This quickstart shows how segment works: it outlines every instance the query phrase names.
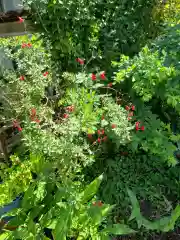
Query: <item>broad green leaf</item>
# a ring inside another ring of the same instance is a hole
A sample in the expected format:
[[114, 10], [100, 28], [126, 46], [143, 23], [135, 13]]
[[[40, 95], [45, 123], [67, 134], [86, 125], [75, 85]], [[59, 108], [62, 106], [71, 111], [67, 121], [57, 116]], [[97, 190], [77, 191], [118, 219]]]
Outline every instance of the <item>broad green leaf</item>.
[[60, 209], [60, 213], [59, 214], [57, 223], [55, 229], [53, 231], [53, 235], [55, 240], [57, 239], [58, 240], [60, 239], [65, 240], [66, 238], [67, 231], [69, 230], [71, 223], [71, 212], [72, 210], [70, 206], [66, 206], [66, 209], [65, 207], [61, 207]]
[[169, 231], [173, 229], [176, 221], [180, 216], [180, 208], [179, 204], [173, 212], [172, 211], [171, 217], [164, 217], [158, 220], [154, 221], [150, 221], [143, 217], [140, 211], [140, 207], [136, 197], [133, 192], [129, 189], [127, 190], [130, 198], [132, 205], [132, 212], [131, 216], [129, 220], [131, 220], [135, 218], [138, 224], [138, 227], [144, 226], [146, 229], [153, 230], [159, 230], [165, 232]]
[[34, 193], [36, 196], [36, 201], [40, 201], [44, 199], [43, 198], [45, 197], [46, 192], [45, 188], [46, 186], [46, 182], [44, 181], [39, 181], [38, 184], [37, 188]]
[[7, 237], [9, 237], [11, 233], [7, 232], [3, 232], [5, 233], [0, 234], [0, 240], [5, 240], [9, 238]]
[[100, 224], [104, 219], [112, 210], [114, 207], [115, 206], [111, 206], [109, 205], [105, 204], [100, 207], [98, 206], [93, 206], [89, 209], [88, 210], [88, 214], [91, 219], [91, 221], [93, 224], [94, 225], [100, 225]]
[[136, 231], [130, 228], [129, 227], [129, 226], [122, 224], [114, 224], [114, 225], [107, 227], [101, 232], [104, 232], [109, 234], [120, 235], [125, 235], [129, 234], [136, 233]]
[[80, 193], [80, 202], [83, 204], [89, 201], [96, 193], [102, 181], [103, 177], [103, 175], [101, 175], [92, 182], [88, 185], [82, 193]]
[[167, 232], [174, 229], [174, 226], [177, 220], [180, 216], [180, 205], [178, 205], [173, 211], [170, 218], [169, 223], [164, 227], [163, 231], [166, 232]]

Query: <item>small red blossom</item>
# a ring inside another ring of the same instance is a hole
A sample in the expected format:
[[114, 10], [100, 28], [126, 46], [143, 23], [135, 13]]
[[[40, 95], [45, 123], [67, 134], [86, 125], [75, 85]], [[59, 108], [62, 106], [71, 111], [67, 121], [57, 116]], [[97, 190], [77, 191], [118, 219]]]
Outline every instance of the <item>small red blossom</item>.
[[133, 112], [129, 112], [128, 115], [130, 117], [131, 117], [135, 114]]
[[92, 202], [93, 206], [99, 206], [100, 207], [104, 204], [100, 201], [96, 202], [93, 202], [93, 204]]
[[98, 143], [101, 143], [101, 138], [99, 138], [97, 139]]
[[131, 107], [132, 111], [135, 111], [135, 106], [134, 105]]
[[139, 121], [135, 123], [135, 127], [136, 131], [140, 130], [140, 126], [139, 128], [140, 122]]
[[101, 140], [104, 142], [108, 141], [107, 140], [107, 136], [103, 136], [105, 137]]
[[27, 46], [27, 44], [26, 43], [22, 43], [21, 48], [26, 48]]
[[101, 130], [99, 130], [97, 131], [98, 135], [101, 135]]
[[98, 201], [98, 205], [100, 208], [103, 204], [101, 201]]
[[125, 106], [125, 108], [128, 112], [130, 109], [130, 107], [129, 106]]
[[18, 17], [19, 21], [19, 23], [23, 23], [24, 21], [25, 20], [21, 17]]
[[33, 44], [29, 43], [26, 45], [30, 48], [33, 46], [31, 45]]
[[31, 117], [35, 117], [36, 115], [36, 110], [37, 109], [33, 108], [31, 110]]
[[63, 118], [65, 118], [65, 119], [69, 118], [69, 115], [65, 113], [64, 115], [63, 113]]
[[101, 131], [102, 136], [103, 135], [105, 134], [105, 130], [103, 128]]
[[21, 75], [19, 79], [22, 81], [26, 80], [25, 79], [25, 78], [22, 74], [22, 77]]
[[104, 120], [106, 118], [103, 116], [102, 115], [101, 120]]
[[92, 139], [92, 134], [87, 134], [88, 138], [91, 139]]
[[84, 60], [80, 58], [77, 58], [76, 60], [79, 64], [84, 65]]
[[36, 118], [35, 121], [36, 123], [40, 123], [41, 121], [40, 120]]
[[44, 74], [43, 72], [43, 76], [46, 77], [49, 73], [47, 70]]
[[145, 129], [144, 125], [143, 127], [142, 125], [141, 130], [144, 131]]
[[109, 82], [108, 87], [112, 87], [113, 85], [114, 84], [110, 83]]
[[116, 128], [116, 124], [112, 124], [111, 128], [112, 126], [112, 129], [114, 129]]
[[101, 80], [105, 80], [106, 79], [105, 72], [102, 72], [100, 75]]
[[15, 119], [13, 122], [13, 127], [15, 128], [19, 127], [19, 125], [17, 121]]
[[22, 129], [23, 128], [19, 127], [17, 128], [20, 133], [22, 130]]
[[71, 106], [66, 107], [66, 110], [69, 112], [73, 112], [74, 110], [74, 106], [73, 105]]
[[96, 80], [96, 76], [93, 72], [91, 75], [91, 78], [94, 82]]

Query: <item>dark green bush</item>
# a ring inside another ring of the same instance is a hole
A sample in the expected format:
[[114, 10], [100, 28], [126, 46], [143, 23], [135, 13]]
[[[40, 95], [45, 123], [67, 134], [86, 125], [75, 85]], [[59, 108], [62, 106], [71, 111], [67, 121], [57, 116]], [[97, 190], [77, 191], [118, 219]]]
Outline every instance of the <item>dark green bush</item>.
[[84, 58], [88, 60], [93, 58], [93, 66], [102, 65], [107, 69], [111, 60], [119, 58], [120, 54], [133, 55], [138, 52], [143, 45], [150, 39], [154, 39], [158, 34], [160, 30], [161, 20], [161, 14], [163, 7], [157, 0], [139, 0], [127, 1], [107, 0], [109, 1], [101, 0], [84, 1], [80, 0], [75, 1], [69, 0], [56, 1], [50, 0], [37, 0], [35, 1], [27, 0], [25, 1], [31, 8], [32, 18], [33, 22], [36, 22], [39, 29], [43, 34], [44, 41], [51, 44], [53, 58], [58, 60], [59, 65], [63, 71], [70, 71], [75, 70], [75, 65], [74, 60], [78, 57]]

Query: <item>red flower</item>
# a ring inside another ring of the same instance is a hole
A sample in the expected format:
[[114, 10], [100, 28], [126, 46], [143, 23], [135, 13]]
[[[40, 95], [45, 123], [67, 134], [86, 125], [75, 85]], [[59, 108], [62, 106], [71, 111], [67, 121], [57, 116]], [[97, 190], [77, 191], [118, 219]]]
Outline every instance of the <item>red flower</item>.
[[42, 75], [46, 77], [49, 73], [47, 70], [46, 72]]
[[103, 204], [101, 201], [98, 201], [98, 205], [100, 208]]
[[106, 118], [103, 116], [102, 115], [101, 120], [104, 120]]
[[35, 121], [36, 123], [40, 123], [41, 121], [40, 120], [36, 118]]
[[125, 106], [125, 108], [128, 112], [130, 109], [130, 107], [129, 106]]
[[128, 116], [131, 117], [135, 114], [133, 112], [129, 112]]
[[65, 118], [65, 119], [69, 118], [69, 115], [65, 113], [64, 115], [63, 113], [63, 118]]
[[66, 109], [67, 111], [72, 112], [74, 111], [74, 106], [72, 105], [73, 106], [68, 106]]
[[20, 80], [23, 81], [25, 80], [25, 78], [22, 74], [22, 76], [20, 76]]
[[103, 72], [100, 74], [100, 78], [103, 80], [105, 80], [106, 79], [105, 72]]
[[99, 130], [97, 131], [98, 135], [101, 135], [101, 130]]
[[31, 117], [35, 117], [36, 115], [36, 110], [37, 109], [33, 108], [31, 110]]
[[29, 43], [26, 45], [30, 48], [33, 46], [31, 45], [33, 44]]
[[93, 202], [93, 206], [98, 206], [100, 207], [104, 204], [100, 201], [96, 202]]
[[27, 44], [26, 43], [22, 43], [21, 48], [23, 48], [27, 47]]
[[96, 79], [96, 75], [93, 73], [92, 72], [91, 78], [94, 82]]
[[22, 128], [21, 128], [19, 123], [15, 120], [13, 122], [13, 126], [15, 129], [16, 127], [18, 131], [21, 132], [22, 130]]
[[115, 129], [116, 128], [116, 124], [112, 124], [112, 129]]
[[19, 21], [19, 23], [23, 23], [24, 21], [24, 19], [20, 17], [18, 17]]
[[77, 58], [76, 61], [82, 65], [84, 65], [84, 60], [80, 58]]
[[135, 106], [134, 105], [131, 107], [132, 111], [135, 111]]
[[88, 138], [91, 139], [92, 139], [92, 134], [87, 134]]
[[104, 138], [102, 139], [105, 143], [107, 140], [107, 136], [104, 136]]
[[103, 135], [105, 134], [105, 130], [103, 128], [101, 131], [102, 136]]
[[139, 126], [140, 122], [136, 122], [135, 125], [136, 131], [140, 130]]
[[20, 133], [22, 130], [22, 128], [20, 126], [17, 128]]
[[141, 130], [144, 131], [145, 129], [144, 125], [143, 127], [142, 125]]
[[17, 121], [15, 119], [13, 122], [13, 127], [15, 128], [19, 127], [19, 125]]
[[97, 139], [98, 143], [101, 143], [101, 139], [99, 138]]
[[112, 87], [113, 85], [114, 84], [110, 83], [109, 82], [108, 87]]

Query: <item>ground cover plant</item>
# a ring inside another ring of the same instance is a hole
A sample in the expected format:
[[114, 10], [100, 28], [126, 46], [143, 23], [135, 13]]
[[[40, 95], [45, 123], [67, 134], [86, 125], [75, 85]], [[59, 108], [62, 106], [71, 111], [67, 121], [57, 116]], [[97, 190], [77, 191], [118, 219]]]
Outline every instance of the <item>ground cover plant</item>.
[[[100, 240], [125, 238], [138, 239], [160, 239], [168, 236], [169, 232], [174, 231], [173, 238], [178, 237], [180, 210], [180, 170], [179, 165], [180, 153], [179, 94], [180, 90], [179, 77], [179, 51], [180, 29], [179, 18], [174, 16], [178, 8], [171, 10], [169, 3], [159, 3], [152, 1], [133, 2], [132, 8], [128, 13], [129, 5], [125, 2], [117, 6], [115, 1], [109, 1], [106, 6], [104, 1], [93, 1], [88, 4], [84, 1], [71, 2], [72, 1], [25, 1], [32, 12], [31, 18], [38, 23], [40, 33], [26, 36], [0, 39], [3, 56], [1, 61], [0, 120], [1, 127], [0, 138], [2, 158], [0, 176], [1, 233], [0, 239], [37, 239]], [[13, 199], [19, 204], [8, 210]], [[142, 15], [148, 12], [145, 18], [141, 18], [139, 11], [144, 11]], [[137, 26], [133, 25], [133, 21], [142, 26], [137, 30]], [[123, 10], [124, 18], [117, 18]], [[19, 24], [23, 24], [25, 19], [19, 18]], [[125, 20], [133, 18], [132, 25]], [[9, 145], [9, 137], [15, 141]], [[123, 20], [119, 30], [119, 22]], [[122, 34], [126, 38], [123, 43]], [[174, 12], [173, 18], [170, 11]]]

